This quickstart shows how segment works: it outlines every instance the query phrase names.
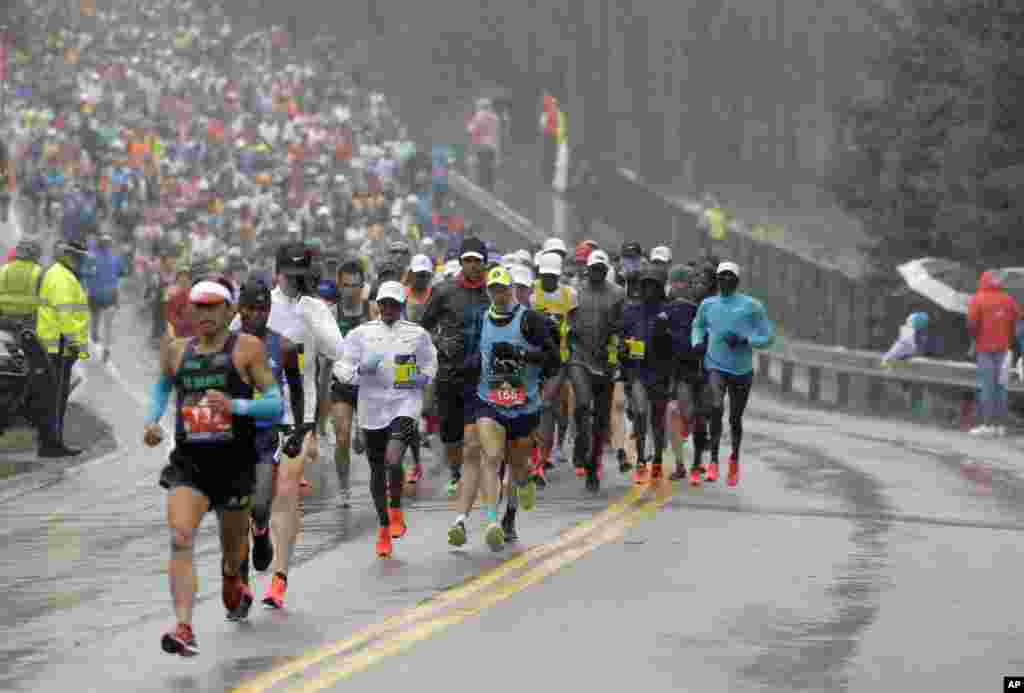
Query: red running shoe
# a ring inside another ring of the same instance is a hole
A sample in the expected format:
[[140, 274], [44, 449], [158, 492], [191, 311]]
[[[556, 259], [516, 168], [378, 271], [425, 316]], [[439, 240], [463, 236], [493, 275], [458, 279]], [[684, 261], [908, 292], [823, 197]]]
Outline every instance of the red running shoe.
[[164, 651], [170, 654], [177, 654], [184, 657], [191, 657], [199, 654], [199, 648], [191, 626], [188, 624], [179, 623], [175, 629], [164, 634], [161, 640], [161, 646]]
[[737, 455], [734, 453], [730, 456], [729, 461], [727, 479], [727, 483], [729, 487], [734, 487], [738, 484], [739, 476], [739, 464]]
[[279, 576], [275, 574], [262, 602], [267, 608], [282, 609], [287, 586], [286, 581]]
[[377, 556], [383, 558], [387, 558], [391, 556], [392, 552], [392, 535], [389, 527], [380, 527], [376, 547]]
[[716, 461], [712, 461], [708, 466], [706, 472], [706, 482], [715, 482], [718, 480], [719, 472], [719, 463]]
[[397, 539], [401, 538], [407, 533], [407, 527], [402, 510], [393, 508], [388, 510], [390, 523], [389, 528], [391, 539]]
[[692, 487], [699, 487], [703, 485], [704, 479], [704, 470], [702, 466], [697, 466], [690, 470], [689, 485]]

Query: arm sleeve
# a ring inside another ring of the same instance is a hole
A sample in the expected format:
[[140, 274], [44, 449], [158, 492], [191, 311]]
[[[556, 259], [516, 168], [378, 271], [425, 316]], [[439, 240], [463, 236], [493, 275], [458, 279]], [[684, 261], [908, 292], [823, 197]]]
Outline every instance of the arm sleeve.
[[359, 329], [349, 333], [345, 340], [344, 354], [341, 359], [335, 361], [333, 368], [334, 375], [342, 384], [358, 384], [358, 369], [363, 357], [363, 351], [362, 341]]
[[173, 389], [173, 379], [165, 374], [153, 386], [149, 412], [147, 418], [147, 424], [151, 424], [158, 423], [163, 416], [168, 405]]
[[770, 346], [774, 342], [775, 334], [775, 329], [774, 325], [768, 317], [763, 305], [760, 301], [753, 300], [752, 305], [753, 310], [752, 317], [754, 326], [749, 338], [750, 345], [755, 348], [765, 348]]
[[231, 408], [233, 415], [246, 416], [256, 419], [277, 421], [283, 413], [283, 404], [279, 386], [276, 382], [261, 392], [262, 396], [260, 399], [231, 399]]
[[691, 346], [696, 346], [701, 343], [706, 342], [707, 327], [705, 314], [706, 310], [706, 302], [701, 302], [699, 307], [691, 329]]

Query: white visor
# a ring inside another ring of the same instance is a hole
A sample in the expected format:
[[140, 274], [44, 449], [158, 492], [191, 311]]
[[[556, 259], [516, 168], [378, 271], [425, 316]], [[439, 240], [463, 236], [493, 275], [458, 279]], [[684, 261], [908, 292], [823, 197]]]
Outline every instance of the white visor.
[[218, 282], [210, 281], [202, 281], [193, 286], [189, 294], [189, 302], [195, 304], [211, 304], [223, 302], [229, 304], [233, 303], [233, 298], [231, 292], [225, 287]]

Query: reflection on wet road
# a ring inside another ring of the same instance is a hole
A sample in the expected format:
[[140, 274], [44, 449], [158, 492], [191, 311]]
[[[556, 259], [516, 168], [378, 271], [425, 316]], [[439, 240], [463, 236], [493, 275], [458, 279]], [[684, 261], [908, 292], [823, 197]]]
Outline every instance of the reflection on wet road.
[[[340, 509], [332, 464], [309, 468], [312, 494], [304, 500], [305, 516], [285, 613], [255, 611], [249, 624], [225, 624], [219, 599], [218, 546], [212, 519], [203, 524], [197, 548], [200, 596], [196, 626], [203, 654], [190, 663], [159, 653], [158, 634], [169, 624], [163, 491], [155, 483], [165, 452], [142, 450], [139, 397], [152, 373], [146, 356], [110, 372], [94, 365], [92, 407], [114, 426], [120, 450], [91, 464], [0, 481], [0, 601], [6, 635], [0, 647], [0, 689], [67, 690], [61, 681], [75, 680], [81, 690], [213, 691], [241, 685], [294, 662], [297, 657], [371, 629], [403, 612], [418, 629], [401, 626], [358, 647], [303, 666], [284, 683], [306, 682], [304, 690], [335, 690], [352, 674], [366, 690], [393, 690], [409, 672], [426, 685], [446, 683], [454, 656], [471, 679], [507, 665], [502, 653], [532, 651], [559, 659], [552, 682], [603, 690], [617, 684], [661, 690], [699, 687], [708, 690], [879, 690], [911, 685], [916, 671], [946, 691], [1014, 671], [1021, 643], [1011, 613], [1022, 563], [1014, 545], [1024, 522], [1020, 452], [1011, 442], [969, 440], [956, 433], [790, 408], [758, 392], [746, 428], [744, 477], [739, 487], [680, 488], [622, 526], [596, 531], [582, 553], [566, 543], [566, 530], [584, 528], [630, 489], [628, 481], [610, 470], [600, 496], [586, 497], [570, 470], [558, 467], [536, 510], [522, 519], [523, 548], [498, 557], [480, 548], [479, 523], [473, 523], [467, 551], [450, 551], [444, 539], [452, 508], [443, 494], [444, 477], [427, 453], [429, 477], [409, 513], [410, 531], [389, 562], [375, 560], [371, 546], [375, 522], [359, 457], [353, 508]], [[474, 576], [502, 567], [515, 554], [524, 565], [472, 600], [432, 616], [425, 612], [462, 590], [481, 589]], [[929, 615], [951, 613], [941, 644], [932, 643]], [[621, 663], [643, 660], [653, 664], [625, 681]], [[401, 667], [389, 665], [391, 642], [401, 642]], [[494, 681], [497, 690], [513, 690], [513, 681]]]

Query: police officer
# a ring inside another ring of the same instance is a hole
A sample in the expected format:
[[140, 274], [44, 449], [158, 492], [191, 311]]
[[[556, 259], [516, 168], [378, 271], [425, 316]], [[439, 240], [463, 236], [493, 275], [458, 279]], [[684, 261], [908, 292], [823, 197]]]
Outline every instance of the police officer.
[[0, 267], [0, 316], [6, 322], [14, 322], [34, 329], [40, 300], [39, 291], [43, 270], [40, 264], [41, 250], [40, 244], [35, 240], [25, 238], [17, 244], [15, 259]]
[[61, 241], [55, 247], [56, 261], [43, 274], [39, 294], [41, 302], [38, 311], [36, 331], [38, 338], [49, 355], [60, 385], [54, 394], [52, 414], [40, 428], [39, 457], [62, 457], [78, 455], [82, 451], [66, 447], [63, 442], [64, 416], [67, 404], [72, 367], [77, 359], [89, 357], [87, 348], [90, 316], [87, 295], [79, 280], [83, 264], [88, 254], [85, 246], [81, 243]]

